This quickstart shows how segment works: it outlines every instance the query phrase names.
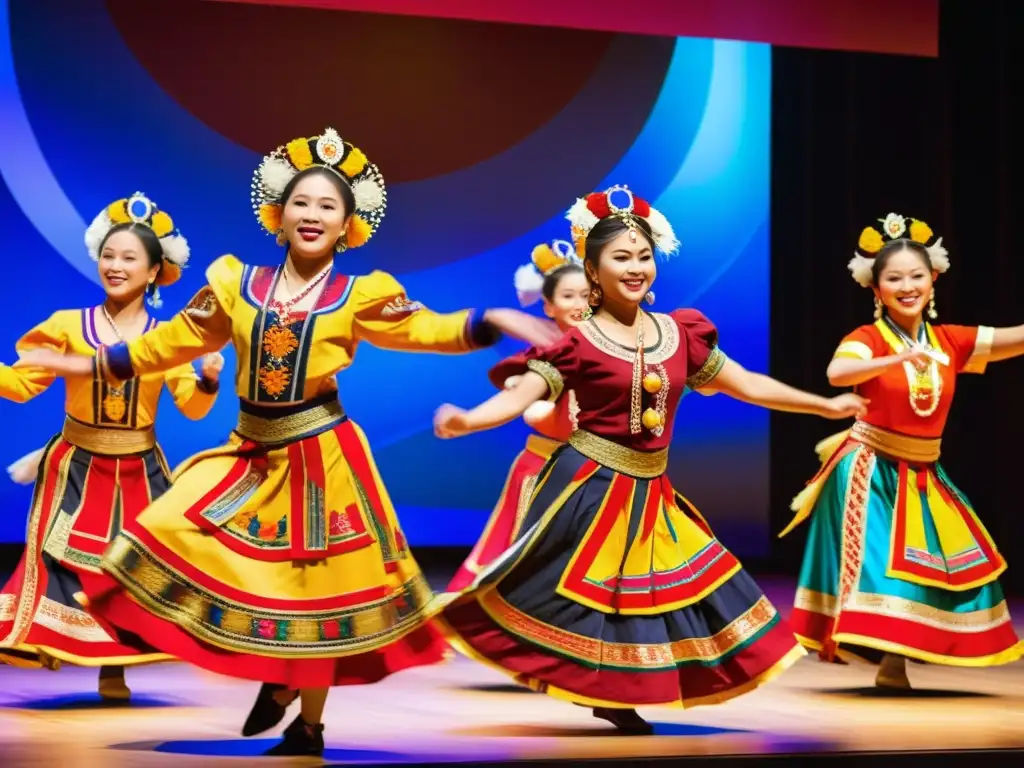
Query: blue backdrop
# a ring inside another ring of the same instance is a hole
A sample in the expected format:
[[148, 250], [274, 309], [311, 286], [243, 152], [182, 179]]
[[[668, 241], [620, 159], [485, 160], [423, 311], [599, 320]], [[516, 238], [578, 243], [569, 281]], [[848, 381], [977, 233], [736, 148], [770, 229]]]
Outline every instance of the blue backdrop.
[[[204, 266], [227, 251], [251, 263], [275, 263], [282, 253], [258, 228], [249, 207], [248, 182], [263, 153], [296, 135], [317, 133], [328, 123], [364, 149], [389, 181], [389, 213], [380, 232], [365, 252], [344, 256], [354, 274], [378, 267], [396, 273], [412, 297], [435, 309], [515, 305], [512, 276], [537, 242], [568, 236], [564, 213], [576, 195], [625, 182], [669, 217], [683, 244], [681, 254], [658, 269], [656, 310], [694, 305], [719, 324], [723, 350], [748, 367], [765, 371], [768, 358], [770, 47], [740, 42], [660, 38], [432, 20], [417, 36], [417, 56], [438, 37], [429, 83], [439, 95], [402, 113], [410, 100], [408, 63], [359, 97], [304, 112], [287, 98], [258, 100], [244, 91], [236, 56], [275, 10], [225, 4], [182, 4], [187, 13], [161, 20], [163, 31], [182, 47], [204, 27], [201, 13], [240, 14], [234, 23], [218, 25], [216, 46], [197, 40], [170, 55], [150, 36], [135, 4], [82, 0], [71, 9], [56, 0], [0, 3], [0, 175], [0, 219], [5, 225], [5, 322], [0, 327], [0, 362], [13, 363], [15, 340], [54, 310], [97, 304], [103, 297], [81, 239], [87, 223], [108, 202], [141, 189], [169, 211], [192, 245], [193, 262], [180, 283], [165, 292], [164, 316], [182, 306], [203, 281]], [[430, 430], [431, 415], [441, 401], [470, 405], [492, 394], [485, 371], [516, 346], [506, 341], [499, 348], [463, 357], [399, 354], [363, 347], [339, 383], [346, 409], [365, 429], [410, 541], [415, 545], [473, 543], [527, 434], [522, 424], [456, 441], [436, 441]], [[767, 552], [768, 414], [721, 397], [687, 397], [677, 423], [670, 470], [680, 490], [706, 513], [726, 543], [745, 555]], [[0, 466], [43, 444], [61, 425], [63, 386], [59, 383], [29, 404], [0, 403]], [[158, 420], [158, 437], [172, 463], [223, 440], [233, 426], [238, 404], [228, 388], [202, 423], [184, 421], [167, 397]], [[522, 83], [505, 84], [496, 95], [480, 81], [495, 63], [512, 68], [531, 34], [539, 45], [580, 48], [576, 69], [560, 78], [520, 68]], [[0, 541], [22, 541], [30, 491], [2, 477], [0, 481]], [[458, 51], [442, 33], [448, 23], [515, 40]], [[260, 145], [260, 115], [270, 110], [288, 132]], [[288, 18], [317, 13], [317, 30], [357, 14], [291, 10]], [[456, 115], [444, 100], [444, 88], [473, 97]], [[387, 62], [415, 55], [396, 41]], [[314, 46], [314, 66], [324, 69], [325, 51]], [[386, 27], [392, 17], [373, 17]]]

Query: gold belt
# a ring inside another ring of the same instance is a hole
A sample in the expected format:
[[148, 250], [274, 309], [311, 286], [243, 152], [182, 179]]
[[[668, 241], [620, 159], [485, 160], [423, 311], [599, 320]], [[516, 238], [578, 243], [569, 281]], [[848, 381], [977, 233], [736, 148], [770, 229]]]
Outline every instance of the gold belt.
[[240, 410], [236, 431], [241, 437], [266, 445], [287, 443], [325, 431], [341, 421], [345, 414], [339, 401], [333, 400], [325, 403], [315, 404], [301, 411], [275, 417], [272, 407], [261, 409], [262, 413], [268, 415], [257, 415]]
[[551, 456], [563, 443], [553, 439], [543, 436], [530, 434], [527, 439], [526, 450], [542, 458], [549, 459]]
[[934, 463], [940, 458], [941, 438], [923, 438], [909, 436], [889, 431], [857, 420], [851, 429], [850, 438], [870, 447], [883, 454], [903, 461], [923, 463]]
[[632, 449], [584, 430], [575, 430], [569, 439], [568, 443], [584, 456], [617, 472], [639, 478], [653, 478], [661, 475], [667, 470], [668, 449], [663, 449], [653, 452], [643, 452]]
[[62, 432], [63, 439], [75, 446], [94, 454], [117, 456], [137, 454], [152, 450], [156, 444], [154, 429], [120, 429], [90, 425], [66, 416]]

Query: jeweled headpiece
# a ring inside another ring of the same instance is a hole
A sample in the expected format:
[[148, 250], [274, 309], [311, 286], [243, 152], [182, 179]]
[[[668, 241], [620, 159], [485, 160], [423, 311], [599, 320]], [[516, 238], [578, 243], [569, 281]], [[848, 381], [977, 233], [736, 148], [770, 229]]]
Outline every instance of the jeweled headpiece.
[[525, 307], [534, 304], [542, 298], [542, 291], [545, 278], [557, 270], [572, 264], [581, 265], [581, 261], [575, 252], [572, 244], [563, 240], [554, 240], [550, 244], [544, 243], [535, 247], [531, 254], [531, 263], [518, 267], [514, 276], [514, 284], [520, 304]]
[[[162, 265], [155, 281], [156, 286], [169, 286], [181, 278], [181, 270], [187, 265], [190, 255], [190, 249], [187, 241], [176, 227], [171, 217], [143, 193], [137, 192], [130, 197], [117, 200], [109, 205], [96, 216], [85, 232], [84, 240], [90, 257], [98, 263], [100, 255], [100, 246], [112, 228], [119, 224], [135, 224], [148, 227], [157, 236], [162, 248]], [[151, 303], [159, 307], [159, 296], [155, 291]]]
[[342, 138], [333, 128], [326, 128], [322, 135], [309, 138], [297, 138], [266, 156], [255, 172], [251, 187], [251, 198], [254, 211], [260, 223], [268, 233], [277, 234], [281, 226], [282, 196], [287, 185], [298, 173], [312, 167], [322, 167], [334, 172], [351, 190], [355, 199], [355, 209], [344, 237], [344, 248], [354, 248], [365, 244], [376, 231], [384, 217], [387, 199], [384, 180], [377, 166], [369, 162], [362, 151]]
[[580, 199], [570, 208], [566, 216], [571, 225], [571, 230], [577, 253], [581, 259], [584, 255], [586, 238], [594, 227], [602, 220], [611, 217], [618, 218], [629, 226], [635, 240], [635, 227], [638, 220], [644, 220], [651, 230], [655, 246], [667, 256], [678, 250], [680, 244], [668, 220], [644, 200], [636, 196], [625, 185], [616, 185], [602, 192], [592, 193]]
[[949, 268], [950, 264], [947, 251], [943, 246], [941, 237], [935, 238], [933, 230], [923, 221], [907, 217], [894, 213], [889, 213], [886, 217], [878, 220], [880, 226], [865, 227], [859, 237], [855, 254], [847, 265], [856, 282], [864, 287], [870, 287], [872, 283], [872, 266], [876, 255], [886, 243], [902, 239], [914, 241], [925, 247], [928, 253], [932, 268], [939, 273], [945, 273]]

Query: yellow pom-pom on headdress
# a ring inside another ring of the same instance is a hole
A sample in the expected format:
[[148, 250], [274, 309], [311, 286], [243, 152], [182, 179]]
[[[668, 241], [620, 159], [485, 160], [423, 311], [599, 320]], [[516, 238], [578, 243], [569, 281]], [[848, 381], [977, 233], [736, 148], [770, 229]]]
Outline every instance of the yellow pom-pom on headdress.
[[[101, 211], [86, 230], [84, 238], [89, 255], [95, 261], [99, 261], [101, 245], [113, 227], [120, 224], [134, 224], [146, 227], [153, 231], [161, 245], [163, 262], [156, 280], [156, 285], [167, 286], [180, 279], [182, 269], [187, 265], [190, 255], [189, 244], [175, 226], [172, 218], [141, 192], [137, 192], [130, 197], [116, 200]], [[158, 307], [158, 298], [153, 303]]]
[[313, 167], [321, 167], [332, 171], [352, 190], [355, 203], [355, 210], [345, 212], [352, 217], [342, 243], [345, 248], [359, 247], [367, 242], [377, 230], [385, 214], [387, 199], [384, 181], [379, 169], [368, 161], [364, 153], [350, 143], [343, 140], [333, 128], [327, 128], [321, 135], [310, 138], [297, 138], [266, 156], [254, 174], [251, 196], [254, 212], [263, 229], [270, 234], [277, 234], [281, 225], [281, 209], [283, 193], [289, 183], [298, 173]]
[[544, 243], [537, 246], [531, 251], [531, 263], [519, 267], [514, 276], [514, 284], [521, 306], [528, 306], [535, 303], [541, 299], [545, 276], [571, 264], [581, 265], [582, 261], [576, 254], [573, 244], [562, 240], [556, 240], [549, 243]]
[[902, 239], [909, 239], [925, 247], [932, 267], [937, 273], [944, 273], [949, 267], [948, 251], [942, 246], [942, 237], [938, 238], [931, 242], [934, 237], [934, 231], [924, 221], [912, 218], [908, 218], [896, 213], [889, 213], [886, 217], [879, 219], [880, 227], [870, 226], [863, 229], [858, 239], [856, 253], [847, 265], [856, 282], [865, 287], [870, 287], [873, 281], [872, 268], [876, 254], [888, 243]]

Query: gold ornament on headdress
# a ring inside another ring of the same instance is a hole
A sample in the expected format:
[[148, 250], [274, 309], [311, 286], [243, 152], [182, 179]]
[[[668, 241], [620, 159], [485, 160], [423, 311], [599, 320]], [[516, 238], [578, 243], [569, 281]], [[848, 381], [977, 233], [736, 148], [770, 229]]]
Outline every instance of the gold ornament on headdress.
[[266, 156], [255, 172], [251, 188], [251, 198], [254, 212], [261, 225], [268, 233], [276, 235], [281, 226], [282, 195], [289, 182], [300, 172], [313, 167], [323, 167], [333, 172], [352, 190], [355, 200], [355, 210], [350, 212], [351, 219], [340, 246], [341, 250], [358, 247], [366, 243], [377, 230], [385, 214], [387, 198], [384, 180], [377, 166], [369, 162], [362, 151], [343, 139], [333, 128], [327, 128], [320, 136], [294, 139]]

